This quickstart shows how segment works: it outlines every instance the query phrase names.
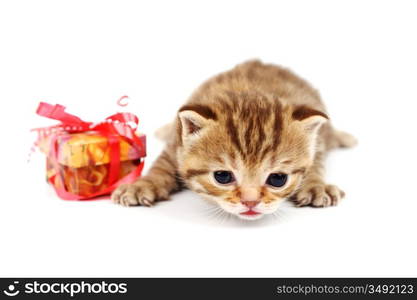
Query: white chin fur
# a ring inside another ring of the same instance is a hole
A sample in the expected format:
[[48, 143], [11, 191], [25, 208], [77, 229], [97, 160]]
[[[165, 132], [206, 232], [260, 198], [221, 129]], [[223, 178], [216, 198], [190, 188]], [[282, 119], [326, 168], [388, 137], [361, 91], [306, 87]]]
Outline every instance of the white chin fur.
[[233, 215], [239, 218], [239, 219], [248, 220], [250, 221], [257, 220], [263, 217], [265, 214], [261, 212], [258, 213], [260, 214], [252, 215], [248, 215], [240, 214], [245, 211], [246, 211], [246, 209], [242, 209], [242, 207], [236, 208], [224, 207], [223, 205], [219, 205], [224, 211]]
[[236, 206], [223, 202], [217, 202], [217, 203], [224, 211], [233, 215], [239, 218], [239, 219], [251, 221], [257, 220], [261, 219], [265, 215], [274, 213], [278, 208], [280, 203], [272, 207], [258, 207], [254, 209], [260, 214], [253, 215], [249, 215], [241, 214], [243, 212], [247, 211], [247, 208], [246, 208], [241, 205]]
[[265, 214], [259, 213], [261, 214], [253, 215], [244, 215], [240, 214], [236, 215], [237, 217], [241, 219], [246, 220], [252, 221], [261, 219], [264, 215]]
[[264, 209], [258, 209], [256, 210], [260, 213], [256, 215], [242, 215], [241, 212], [244, 212], [246, 209], [242, 206], [231, 205], [231, 204], [222, 201], [222, 202], [218, 201], [218, 199], [214, 197], [206, 196], [208, 195], [203, 195], [203, 199], [204, 198], [214, 204], [219, 206], [219, 207], [227, 213], [231, 214], [242, 220], [251, 221], [258, 220], [265, 216], [265, 215], [270, 214], [274, 212], [278, 209], [279, 204], [274, 207], [270, 207], [269, 209], [262, 208]]

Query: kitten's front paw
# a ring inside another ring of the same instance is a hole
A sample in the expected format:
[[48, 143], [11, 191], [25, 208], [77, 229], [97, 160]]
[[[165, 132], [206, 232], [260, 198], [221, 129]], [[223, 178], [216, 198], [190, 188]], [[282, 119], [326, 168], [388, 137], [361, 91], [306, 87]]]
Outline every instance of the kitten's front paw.
[[111, 198], [114, 203], [120, 204], [124, 206], [136, 206], [140, 205], [149, 207], [152, 206], [156, 199], [155, 188], [151, 182], [140, 180], [132, 184], [124, 184], [119, 186], [112, 194]]
[[344, 197], [345, 193], [335, 185], [321, 184], [307, 184], [300, 189], [293, 199], [296, 204], [296, 206], [300, 207], [309, 205], [315, 207], [324, 207], [333, 206], [337, 205], [340, 200]]

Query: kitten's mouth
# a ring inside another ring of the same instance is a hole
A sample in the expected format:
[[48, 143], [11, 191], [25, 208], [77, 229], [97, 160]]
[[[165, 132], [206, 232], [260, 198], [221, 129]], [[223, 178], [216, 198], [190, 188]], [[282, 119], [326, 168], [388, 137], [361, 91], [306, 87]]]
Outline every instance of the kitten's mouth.
[[256, 216], [260, 214], [259, 212], [254, 211], [250, 209], [249, 210], [244, 212], [240, 213], [241, 215], [250, 216]]
[[251, 209], [248, 210], [244, 212], [239, 213], [239, 217], [242, 219], [247, 220], [255, 220], [260, 219], [263, 215], [263, 213], [258, 212]]

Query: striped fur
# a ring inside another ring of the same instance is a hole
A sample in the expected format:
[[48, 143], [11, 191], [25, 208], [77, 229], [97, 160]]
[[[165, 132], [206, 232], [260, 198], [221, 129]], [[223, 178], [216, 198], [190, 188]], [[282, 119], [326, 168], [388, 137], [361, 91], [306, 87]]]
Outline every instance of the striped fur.
[[[228, 212], [246, 219], [254, 219], [254, 217], [242, 216], [241, 212], [247, 209], [241, 202], [249, 188], [257, 197], [256, 211], [260, 213], [257, 217], [275, 212], [282, 200], [292, 197], [298, 205], [326, 206], [336, 204], [344, 194], [336, 187], [324, 183], [322, 159], [327, 151], [333, 148], [352, 144], [353, 138], [347, 134], [334, 131], [328, 120], [327, 113], [318, 93], [309, 84], [286, 69], [277, 66], [264, 64], [258, 61], [251, 61], [240, 65], [229, 71], [218, 75], [204, 83], [179, 110], [177, 118], [169, 130], [172, 134], [165, 134], [167, 145], [164, 151], [154, 164], [147, 175], [131, 185], [121, 186], [113, 195], [113, 201], [126, 205], [152, 205], [155, 201], [167, 198], [172, 193], [184, 187], [188, 187], [208, 200], [215, 202]], [[270, 173], [288, 173], [288, 181], [283, 188], [275, 188], [265, 184]], [[227, 185], [218, 184], [214, 179], [213, 171], [225, 170], [232, 172], [237, 181]]]

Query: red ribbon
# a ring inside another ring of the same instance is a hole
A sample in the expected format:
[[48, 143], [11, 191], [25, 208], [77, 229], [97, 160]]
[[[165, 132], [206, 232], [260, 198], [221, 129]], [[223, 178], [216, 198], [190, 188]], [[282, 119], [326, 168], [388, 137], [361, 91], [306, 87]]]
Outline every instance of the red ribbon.
[[91, 200], [96, 197], [108, 194], [110, 193], [121, 184], [132, 183], [137, 177], [141, 175], [144, 165], [143, 158], [139, 165], [131, 172], [119, 180], [118, 179], [120, 167], [120, 151], [119, 136], [123, 137], [132, 145], [143, 149], [143, 145], [141, 141], [135, 133], [140, 119], [135, 115], [130, 113], [118, 113], [106, 118], [103, 122], [96, 124], [90, 122], [86, 122], [75, 116], [65, 112], [65, 107], [61, 105], [52, 105], [47, 103], [41, 102], [38, 107], [36, 113], [41, 116], [60, 121], [61, 124], [44, 128], [34, 129], [41, 135], [48, 135], [52, 134], [56, 131], [63, 131], [71, 133], [90, 131], [96, 131], [108, 138], [110, 150], [109, 185], [106, 189], [88, 196], [82, 196], [68, 192], [63, 188], [57, 188], [55, 184], [55, 180], [60, 180], [60, 186], [64, 187], [64, 181], [59, 171], [57, 147], [57, 139], [58, 135], [54, 134], [51, 139], [51, 149], [49, 155], [54, 159], [55, 175], [49, 178], [49, 182], [53, 185], [58, 196], [66, 200]]

